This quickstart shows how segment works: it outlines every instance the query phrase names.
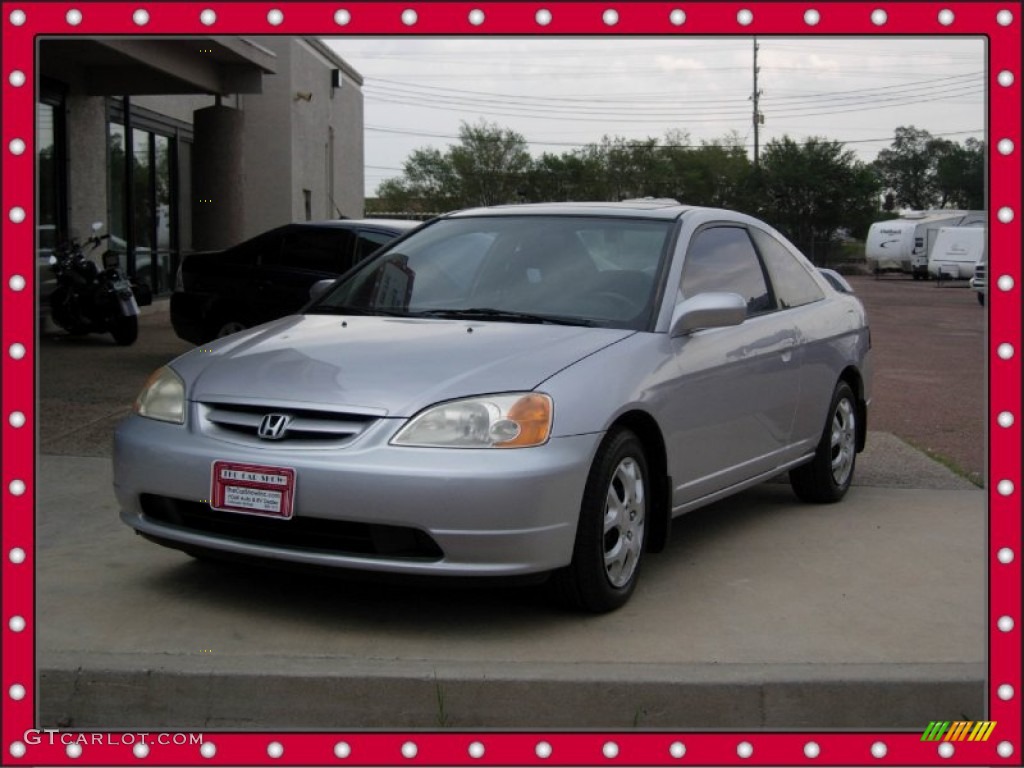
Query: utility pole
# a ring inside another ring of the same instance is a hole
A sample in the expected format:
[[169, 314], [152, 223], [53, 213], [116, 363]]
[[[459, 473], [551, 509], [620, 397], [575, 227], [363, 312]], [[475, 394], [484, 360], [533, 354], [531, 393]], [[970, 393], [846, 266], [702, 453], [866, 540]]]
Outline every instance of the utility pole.
[[755, 169], [759, 167], [759, 126], [763, 121], [763, 117], [759, 111], [759, 98], [762, 93], [759, 89], [758, 84], [758, 78], [759, 68], [757, 62], [757, 56], [759, 47], [755, 36], [753, 39], [753, 94], [751, 98], [753, 105], [753, 114], [752, 118], [753, 122], [754, 150], [754, 165]]

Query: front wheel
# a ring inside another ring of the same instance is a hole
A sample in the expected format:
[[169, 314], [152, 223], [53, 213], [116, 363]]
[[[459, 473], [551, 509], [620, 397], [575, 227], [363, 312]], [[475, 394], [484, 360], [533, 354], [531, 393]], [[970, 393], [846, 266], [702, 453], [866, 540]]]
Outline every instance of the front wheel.
[[111, 328], [111, 333], [115, 341], [118, 345], [125, 346], [131, 345], [136, 341], [138, 334], [138, 317], [133, 315], [129, 316], [119, 317], [113, 320]]
[[812, 460], [790, 472], [791, 484], [795, 493], [802, 501], [818, 503], [832, 503], [841, 500], [850, 486], [854, 472], [857, 448], [857, 408], [855, 396], [850, 386], [841, 380], [835, 389], [823, 433]]
[[634, 591], [644, 550], [647, 516], [650, 506], [647, 492], [649, 475], [644, 449], [639, 439], [630, 431], [622, 429], [609, 433], [599, 449], [589, 474], [581, 506], [571, 565], [555, 573], [555, 585], [562, 600], [574, 607], [597, 613], [607, 612], [623, 606]]

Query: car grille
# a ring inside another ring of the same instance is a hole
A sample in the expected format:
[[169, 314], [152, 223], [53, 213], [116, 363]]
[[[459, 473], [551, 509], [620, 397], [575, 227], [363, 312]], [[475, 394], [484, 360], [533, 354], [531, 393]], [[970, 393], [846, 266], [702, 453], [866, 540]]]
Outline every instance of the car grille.
[[[201, 425], [204, 432], [212, 437], [253, 445], [300, 448], [313, 447], [339, 447], [351, 442], [379, 418], [370, 415], [297, 408], [214, 402], [205, 402], [200, 404]], [[273, 439], [259, 437], [259, 429], [264, 417], [272, 414], [288, 416], [289, 422], [280, 437]]]
[[399, 526], [372, 524], [297, 516], [286, 520], [214, 510], [209, 504], [149, 494], [143, 494], [140, 499], [144, 517], [168, 525], [217, 538], [253, 544], [265, 544], [298, 551], [426, 561], [438, 561], [443, 555], [441, 549], [429, 535], [417, 529]]

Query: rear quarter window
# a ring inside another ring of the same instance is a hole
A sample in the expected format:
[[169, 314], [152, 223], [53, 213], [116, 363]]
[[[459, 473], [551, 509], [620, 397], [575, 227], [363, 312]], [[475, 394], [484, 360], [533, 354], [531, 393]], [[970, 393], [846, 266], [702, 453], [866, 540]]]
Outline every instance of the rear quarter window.
[[815, 302], [824, 298], [824, 293], [802, 262], [779, 240], [767, 233], [752, 227], [750, 231], [753, 240], [765, 263], [771, 279], [778, 304], [781, 309], [793, 308]]

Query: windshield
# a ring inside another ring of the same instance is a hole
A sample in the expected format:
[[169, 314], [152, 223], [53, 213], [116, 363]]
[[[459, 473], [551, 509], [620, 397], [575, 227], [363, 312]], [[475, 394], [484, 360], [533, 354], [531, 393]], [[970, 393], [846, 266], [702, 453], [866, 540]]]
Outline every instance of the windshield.
[[368, 314], [438, 317], [461, 317], [502, 321], [570, 323], [627, 329], [644, 329], [650, 320], [658, 279], [673, 222], [609, 217], [498, 216], [443, 219], [431, 224], [360, 267], [306, 310], [311, 313]]

